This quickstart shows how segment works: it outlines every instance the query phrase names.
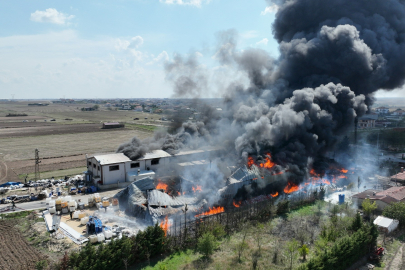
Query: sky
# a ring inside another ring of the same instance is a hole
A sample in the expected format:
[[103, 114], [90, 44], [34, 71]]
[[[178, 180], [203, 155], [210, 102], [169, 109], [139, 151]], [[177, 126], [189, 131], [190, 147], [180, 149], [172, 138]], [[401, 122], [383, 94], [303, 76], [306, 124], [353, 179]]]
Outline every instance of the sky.
[[[273, 38], [271, 25], [274, 20], [276, 9], [264, 0], [249, 1], [211, 0], [75, 0], [68, 1], [31, 0], [0, 1], [0, 99], [113, 98], [168, 98], [173, 97], [172, 85], [165, 78], [164, 63], [173, 59], [176, 54], [186, 55], [195, 54], [202, 65], [215, 72], [219, 68], [215, 60], [215, 49], [218, 43], [218, 33], [231, 29], [238, 33], [238, 49], [242, 50], [250, 47], [264, 49], [273, 57], [278, 57], [278, 45]], [[376, 96], [405, 96], [404, 89], [388, 93], [380, 92]], [[203, 97], [220, 97], [220, 91], [211, 91]]]

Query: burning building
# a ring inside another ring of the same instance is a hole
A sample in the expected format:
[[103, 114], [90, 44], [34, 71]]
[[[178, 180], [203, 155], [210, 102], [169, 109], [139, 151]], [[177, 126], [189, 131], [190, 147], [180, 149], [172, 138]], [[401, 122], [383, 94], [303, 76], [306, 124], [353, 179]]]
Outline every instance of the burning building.
[[[270, 2], [278, 7], [273, 26], [274, 37], [279, 44], [280, 54], [277, 60], [264, 50], [252, 48], [238, 50], [237, 35], [234, 31], [225, 31], [219, 34], [219, 42], [214, 57], [225, 71], [213, 74], [203, 65], [199, 64], [195, 54], [185, 57], [178, 54], [165, 64], [167, 79], [173, 84], [175, 96], [197, 98], [209, 92], [209, 78], [214, 77], [221, 82], [223, 101], [221, 113], [209, 105], [201, 106], [198, 121], [174, 122], [170, 132], [157, 131], [154, 136], [143, 141], [136, 138], [119, 146], [117, 151], [128, 158], [128, 163], [136, 162], [155, 150], [164, 151], [170, 155], [169, 162], [183, 151], [198, 151], [207, 147], [220, 148], [221, 152], [212, 152], [209, 158], [188, 159], [186, 154], [183, 160], [175, 162], [176, 166], [168, 165], [172, 174], [183, 177], [178, 192], [184, 192], [190, 184], [200, 185], [202, 191], [195, 195], [208, 202], [207, 209], [214, 206], [218, 198], [229, 199], [242, 188], [253, 197], [259, 188], [268, 190], [267, 194], [288, 193], [304, 190], [305, 186], [334, 185], [338, 181], [345, 181], [351, 176], [346, 172], [327, 172], [332, 163], [324, 156], [329, 152], [335, 151], [339, 142], [354, 125], [355, 121], [366, 113], [373, 102], [373, 95], [378, 89], [390, 90], [402, 87], [405, 79], [405, 66], [401, 60], [405, 54], [405, 8], [403, 1], [376, 0], [371, 2], [344, 0], [323, 1], [319, 0], [275, 0]], [[168, 168], [159, 164], [158, 173]], [[92, 173], [97, 173], [98, 162]]]

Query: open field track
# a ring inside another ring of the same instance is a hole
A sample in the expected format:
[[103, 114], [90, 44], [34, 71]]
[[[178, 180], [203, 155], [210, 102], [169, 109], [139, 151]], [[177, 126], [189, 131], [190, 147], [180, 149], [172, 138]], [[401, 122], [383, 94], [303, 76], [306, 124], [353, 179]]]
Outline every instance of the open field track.
[[119, 145], [130, 140], [135, 136], [142, 139], [152, 136], [151, 132], [135, 130], [129, 130], [122, 129], [118, 130], [111, 130], [107, 132], [93, 132], [74, 134], [65, 134], [27, 137], [5, 138], [0, 138], [1, 151], [5, 161], [25, 160], [34, 158], [34, 149], [37, 148], [40, 152], [40, 158], [44, 158], [68, 156], [83, 154], [105, 153], [115, 151]]
[[5, 270], [24, 270], [35, 269], [35, 263], [46, 258], [33, 247], [29, 245], [22, 235], [18, 230], [13, 227], [13, 220], [7, 221], [0, 221], [0, 269]]
[[[24, 137], [35, 136], [53, 135], [64, 134], [76, 133], [101, 132], [111, 132], [111, 130], [101, 129], [101, 124], [81, 124], [61, 125], [53, 124], [32, 126], [30, 125], [35, 124], [35, 122], [29, 122], [25, 123], [18, 123], [19, 124], [27, 124], [25, 125], [15, 125], [16, 123], [7, 123], [10, 125], [5, 125], [6, 123], [0, 123], [0, 138]], [[4, 125], [6, 128], [3, 128]]]
[[[142, 139], [152, 136], [153, 132], [135, 130], [118, 129], [120, 130], [108, 130], [108, 132], [94, 132], [74, 134], [67, 134], [27, 137], [5, 138], [0, 138], [1, 152], [0, 161], [0, 183], [11, 181], [21, 181], [17, 175], [28, 174], [34, 172], [34, 149], [38, 147], [41, 160], [40, 167], [40, 171], [51, 171], [81, 167], [86, 167], [85, 154], [94, 155], [92, 154], [115, 152], [119, 145], [131, 139], [135, 136]], [[7, 165], [7, 177], [4, 178], [6, 170]]]

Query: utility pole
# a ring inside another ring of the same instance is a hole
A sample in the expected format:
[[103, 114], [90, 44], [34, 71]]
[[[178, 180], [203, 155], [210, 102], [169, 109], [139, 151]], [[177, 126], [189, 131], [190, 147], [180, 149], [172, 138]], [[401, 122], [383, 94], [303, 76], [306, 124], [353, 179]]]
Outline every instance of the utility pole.
[[377, 151], [379, 148], [379, 136], [380, 132], [378, 132], [377, 143]]
[[39, 150], [37, 149], [35, 149], [35, 179], [36, 181], [40, 179], [40, 175], [39, 164], [40, 163], [42, 162], [39, 160]]

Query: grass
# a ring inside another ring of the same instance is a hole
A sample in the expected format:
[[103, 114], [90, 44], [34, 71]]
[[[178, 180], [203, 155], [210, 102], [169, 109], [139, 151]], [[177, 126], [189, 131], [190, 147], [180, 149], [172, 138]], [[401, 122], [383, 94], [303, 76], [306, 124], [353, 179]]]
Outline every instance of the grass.
[[20, 212], [14, 212], [6, 214], [2, 214], [0, 215], [1, 219], [5, 220], [12, 219], [16, 219], [25, 218], [33, 211], [22, 211]]
[[[70, 176], [80, 174], [88, 168], [86, 167], [78, 167], [80, 168], [76, 168], [61, 170], [52, 171], [42, 172], [40, 173], [41, 179], [49, 179], [53, 177], [56, 179], [61, 178], [59, 177]], [[27, 179], [34, 179], [35, 177], [35, 173], [29, 173]], [[20, 174], [19, 177], [21, 180], [25, 179], [26, 174]]]
[[82, 154], [102, 153], [115, 152], [119, 145], [130, 140], [135, 136], [141, 139], [143, 139], [151, 136], [150, 132], [135, 130], [113, 130], [115, 131], [103, 132], [98, 132], [75, 134], [67, 134], [12, 138], [4, 138], [0, 139], [0, 144], [2, 147], [3, 156], [5, 161], [33, 159], [34, 157], [34, 149], [38, 148], [40, 152], [40, 157], [53, 157], [68, 156]]
[[154, 131], [159, 128], [161, 127], [157, 126], [149, 125], [133, 124], [127, 124], [129, 123], [125, 124], [125, 127], [128, 128], [137, 129], [141, 129], [153, 132]]
[[195, 253], [191, 250], [185, 250], [187, 251], [183, 251], [176, 253], [175, 253], [164, 259], [163, 260], [159, 259], [151, 260], [151, 264], [149, 266], [145, 266], [145, 264], [140, 264], [132, 268], [128, 268], [131, 270], [141, 270], [139, 269], [148, 270], [162, 270], [160, 269], [174, 270], [181, 269], [182, 265], [191, 263], [194, 261], [199, 260], [197, 259], [201, 256], [199, 254]]

